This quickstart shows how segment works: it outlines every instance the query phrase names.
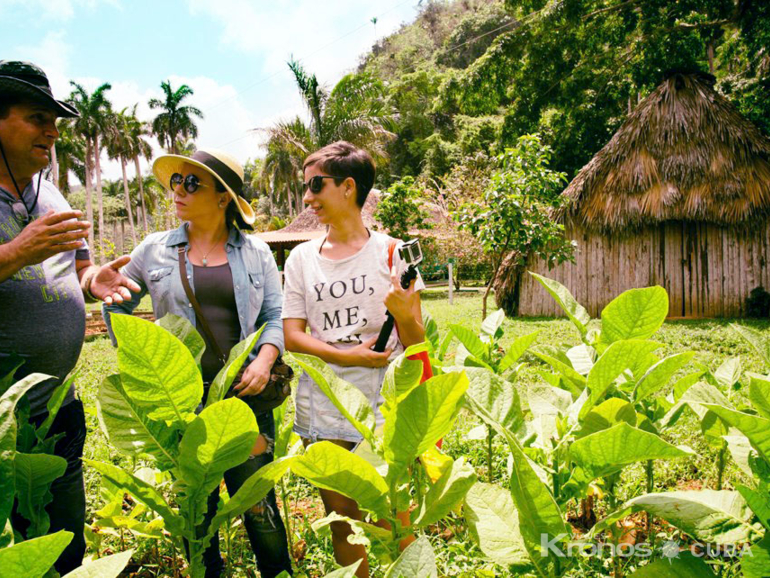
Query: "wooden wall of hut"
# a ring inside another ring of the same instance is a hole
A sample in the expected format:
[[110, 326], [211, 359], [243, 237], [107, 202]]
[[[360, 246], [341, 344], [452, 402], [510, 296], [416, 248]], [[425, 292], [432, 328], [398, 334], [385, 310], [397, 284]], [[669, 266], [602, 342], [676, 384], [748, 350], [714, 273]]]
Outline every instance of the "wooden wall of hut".
[[[564, 284], [593, 317], [599, 316], [603, 307], [619, 294], [627, 289], [657, 285], [664, 287], [669, 295], [669, 317], [678, 318], [740, 317], [746, 314], [746, 299], [754, 287], [770, 288], [770, 222], [760, 226], [727, 228], [705, 223], [679, 222], [666, 222], [639, 230], [628, 236], [610, 236], [585, 231], [575, 227], [568, 227], [567, 234], [578, 242], [574, 264], [566, 263], [549, 270], [541, 260], [529, 264], [529, 269]], [[524, 274], [518, 312], [523, 316], [557, 316], [562, 314], [560, 308], [535, 279]]]

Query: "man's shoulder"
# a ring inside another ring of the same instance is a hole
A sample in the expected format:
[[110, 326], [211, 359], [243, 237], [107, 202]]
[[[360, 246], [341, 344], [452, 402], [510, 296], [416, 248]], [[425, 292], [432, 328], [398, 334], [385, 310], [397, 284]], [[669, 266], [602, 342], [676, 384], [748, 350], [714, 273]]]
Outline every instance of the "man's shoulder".
[[40, 180], [39, 197], [39, 202], [50, 203], [55, 204], [59, 210], [71, 210], [72, 207], [56, 185], [46, 179]]

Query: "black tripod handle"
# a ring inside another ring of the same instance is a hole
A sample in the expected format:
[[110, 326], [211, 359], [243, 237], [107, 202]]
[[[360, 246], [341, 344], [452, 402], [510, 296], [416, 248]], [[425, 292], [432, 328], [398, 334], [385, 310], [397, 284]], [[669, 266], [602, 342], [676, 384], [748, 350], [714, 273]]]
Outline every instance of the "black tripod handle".
[[[393, 329], [394, 323], [394, 317], [388, 310], [386, 313], [386, 320], [381, 329], [376, 342], [372, 350], [376, 352], [382, 352], [384, 351]], [[402, 274], [400, 282], [402, 288], [406, 290], [417, 275], [417, 267], [410, 264], [406, 271]]]

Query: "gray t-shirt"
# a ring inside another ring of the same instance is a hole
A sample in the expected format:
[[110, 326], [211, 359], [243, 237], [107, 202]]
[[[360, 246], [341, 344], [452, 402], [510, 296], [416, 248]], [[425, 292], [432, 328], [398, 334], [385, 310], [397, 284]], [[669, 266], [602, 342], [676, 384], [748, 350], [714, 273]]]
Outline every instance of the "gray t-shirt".
[[[27, 395], [31, 405], [32, 415], [43, 413], [52, 392], [75, 366], [83, 344], [85, 332], [85, 303], [76, 272], [75, 261], [89, 259], [88, 246], [84, 241], [82, 249], [58, 254], [39, 264], [25, 267], [10, 278], [0, 283], [0, 358], [8, 357], [14, 353], [26, 360], [15, 375], [17, 380], [37, 371], [57, 377], [34, 386]], [[0, 186], [0, 244], [9, 242], [21, 233], [23, 224], [14, 213], [11, 205], [17, 198]], [[33, 218], [38, 218], [50, 210], [58, 212], [71, 210], [70, 206], [53, 184], [42, 179], [37, 205], [32, 212]], [[22, 193], [27, 207], [33, 206], [38, 179], [36, 175]], [[68, 403], [74, 399], [74, 386], [69, 390], [64, 402]]]

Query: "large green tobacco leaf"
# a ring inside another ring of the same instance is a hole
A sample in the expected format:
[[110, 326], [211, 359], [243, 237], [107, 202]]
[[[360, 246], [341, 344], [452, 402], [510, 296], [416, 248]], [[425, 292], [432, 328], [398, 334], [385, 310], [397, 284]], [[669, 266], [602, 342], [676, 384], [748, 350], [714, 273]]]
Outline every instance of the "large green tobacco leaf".
[[190, 321], [183, 317], [169, 313], [155, 322], [158, 325], [176, 337], [187, 347], [197, 364], [200, 366], [201, 360], [206, 347], [203, 339]]
[[466, 463], [464, 458], [458, 458], [429, 489], [420, 506], [413, 524], [418, 527], [434, 524], [447, 515], [463, 498], [468, 491], [474, 484], [477, 478], [474, 468]]
[[535, 356], [547, 363], [557, 371], [569, 386], [572, 393], [579, 396], [586, 385], [586, 378], [569, 365], [560, 360], [545, 353], [537, 351], [531, 351]]
[[666, 386], [675, 373], [691, 361], [695, 354], [694, 352], [684, 352], [664, 358], [651, 367], [637, 383], [634, 393], [635, 400], [638, 402], [653, 394], [657, 393], [660, 389]]
[[648, 339], [660, 329], [668, 313], [669, 307], [668, 295], [662, 287], [657, 286], [648, 288], [632, 289], [624, 292], [609, 303], [601, 312], [602, 328], [601, 338], [603, 342], [610, 343], [622, 340], [638, 339], [643, 340]]
[[498, 366], [499, 373], [503, 373], [520, 359], [526, 350], [535, 342], [540, 331], [539, 330], [516, 339], [508, 348], [506, 354], [500, 362]]
[[572, 295], [567, 288], [556, 281], [539, 275], [530, 271], [529, 274], [536, 278], [541, 284], [545, 288], [564, 311], [568, 317], [580, 332], [581, 337], [585, 337], [587, 333], [587, 326], [591, 319], [586, 309], [579, 304]]
[[333, 522], [346, 522], [350, 527], [353, 533], [348, 536], [348, 543], [361, 545], [368, 549], [369, 553], [379, 559], [381, 563], [389, 563], [394, 561], [392, 556], [393, 550], [393, 539], [391, 531], [372, 524], [353, 519], [333, 512], [323, 518], [314, 522], [311, 527], [316, 532], [326, 531]]
[[768, 532], [770, 532], [770, 491], [754, 490], [742, 485], [737, 485], [736, 489], [746, 501], [748, 505]]
[[28, 538], [45, 535], [49, 531], [50, 520], [45, 510], [46, 506], [52, 501], [53, 497], [49, 490], [52, 482], [64, 474], [68, 462], [62, 457], [45, 454], [35, 454], [17, 453], [15, 459], [16, 487], [18, 512], [31, 523], [27, 533]]
[[143, 504], [161, 516], [168, 531], [177, 536], [183, 535], [185, 524], [184, 519], [171, 508], [162, 495], [156, 488], [134, 475], [129, 473], [114, 465], [87, 459], [83, 459], [84, 464], [88, 465], [101, 473], [103, 477], [111, 483], [132, 495], [134, 499]]
[[719, 385], [728, 390], [733, 388], [735, 384], [739, 382], [742, 374], [742, 366], [740, 357], [734, 357], [723, 362], [713, 375]]
[[182, 477], [188, 485], [206, 496], [217, 487], [221, 481], [224, 472], [245, 462], [248, 458], [258, 435], [256, 420], [252, 411], [246, 403], [236, 398], [230, 398], [206, 408], [189, 424], [182, 438], [179, 448], [179, 467]]
[[8, 548], [0, 549], [0, 578], [39, 578], [46, 574], [72, 539], [73, 533], [65, 531], [60, 531], [52, 534], [20, 542]]
[[571, 394], [564, 390], [546, 384], [538, 381], [529, 385], [527, 389], [527, 400], [531, 413], [536, 417], [543, 415], [553, 415], [566, 414], [573, 402]]
[[14, 461], [16, 453], [16, 434], [17, 430], [16, 419], [14, 414], [17, 403], [28, 390], [37, 384], [52, 377], [44, 374], [34, 373], [10, 386], [0, 398], [0, 528], [4, 527], [12, 509], [15, 492], [15, 473]]
[[264, 329], [264, 324], [258, 331], [250, 335], [231, 349], [227, 360], [214, 379], [210, 387], [206, 402], [206, 408], [217, 402], [222, 400], [227, 393], [235, 378], [255, 346]]
[[631, 575], [634, 578], [706, 578], [710, 576], [715, 576], [709, 566], [702, 558], [694, 556], [689, 552], [686, 551], [681, 554], [676, 553], [676, 557], [657, 560], [641, 568]]
[[373, 433], [375, 426], [375, 416], [369, 401], [363, 393], [353, 385], [339, 378], [325, 362], [317, 357], [308, 354], [292, 353], [291, 356], [313, 380], [316, 384], [340, 412], [373, 447], [377, 446]]
[[73, 571], [65, 575], [63, 578], [118, 578], [130, 560], [134, 550], [127, 550], [122, 552], [100, 558], [99, 559], [85, 564]]
[[613, 383], [627, 370], [635, 374], [641, 370], [649, 355], [656, 349], [660, 347], [659, 343], [642, 340], [633, 339], [631, 340], [617, 341], [611, 344], [597, 361], [589, 373], [586, 382], [586, 386], [590, 392], [589, 398], [583, 406], [579, 415], [581, 419], [598, 403], [602, 400]]
[[590, 534], [595, 535], [635, 512], [645, 511], [664, 520], [695, 539], [708, 543], [725, 544], [734, 544], [753, 541], [761, 534], [761, 524], [751, 524], [753, 513], [738, 492], [730, 491], [700, 490], [702, 491], [676, 491], [648, 494], [631, 499], [618, 510], [612, 513], [595, 525]]
[[303, 456], [297, 457], [291, 467], [293, 473], [305, 478], [312, 484], [320, 488], [338, 492], [356, 501], [360, 508], [375, 513], [378, 517], [383, 518], [389, 516], [387, 495], [389, 488], [385, 481], [369, 463], [362, 458], [339, 446], [327, 441], [311, 444]]
[[423, 365], [421, 359], [411, 360], [407, 358], [428, 349], [425, 343], [420, 343], [409, 347], [389, 365], [382, 384], [381, 393], [385, 401], [382, 410], [384, 415], [414, 388], [420, 384], [423, 371]]
[[464, 514], [470, 531], [483, 553], [496, 563], [507, 566], [527, 566], [531, 564], [519, 527], [519, 519], [510, 492], [496, 485], [478, 482], [465, 495]]
[[584, 437], [609, 428], [624, 422], [632, 426], [637, 426], [637, 415], [633, 404], [622, 399], [618, 398], [610, 398], [601, 403], [592, 410], [584, 417], [579, 436]]
[[203, 394], [203, 385], [200, 372], [190, 352], [184, 344], [165, 330], [151, 322], [128, 315], [112, 315], [112, 324], [118, 343], [118, 364], [123, 386], [128, 394], [150, 419], [181, 423], [193, 412], [200, 402]]
[[468, 385], [468, 378], [465, 372], [459, 373], [453, 372], [433, 377], [411, 391], [386, 417], [384, 429], [384, 457], [390, 466], [388, 475], [395, 479], [421, 454], [450, 431], [462, 406], [462, 401]]
[[209, 538], [213, 535], [217, 528], [228, 519], [233, 519], [241, 515], [263, 499], [294, 463], [299, 458], [293, 457], [280, 458], [262, 467], [248, 478], [235, 494], [218, 510], [211, 523], [209, 530]]
[[159, 461], [161, 466], [170, 467], [177, 464], [178, 445], [178, 431], [162, 422], [149, 419], [146, 415], [146, 410], [135, 403], [125, 390], [119, 375], [110, 375], [101, 383], [96, 400], [97, 414], [103, 431], [110, 442], [117, 450], [130, 456], [151, 455]]
[[567, 350], [565, 354], [571, 363], [573, 368], [581, 375], [587, 375], [595, 363], [596, 355], [596, 350], [590, 346], [585, 344], [581, 344]]
[[537, 574], [541, 576], [550, 576], [554, 559], [541, 555], [543, 537], [550, 541], [562, 535], [566, 539], [571, 538], [571, 532], [565, 523], [561, 512], [549, 489], [541, 480], [533, 468], [516, 437], [493, 419], [485, 409], [474, 402], [471, 397], [470, 403], [475, 413], [505, 437], [511, 451], [512, 457], [511, 463], [512, 467], [509, 485], [512, 498], [518, 514], [519, 528], [531, 561]]
[[766, 419], [770, 419], [770, 380], [752, 374], [749, 389], [749, 397], [753, 406], [760, 415]]
[[657, 459], [669, 459], [687, 457], [692, 454], [666, 442], [657, 435], [632, 427], [628, 423], [622, 422], [612, 427], [592, 434], [575, 441], [570, 447], [570, 456], [582, 469], [589, 480], [605, 476], [620, 470], [625, 466], [636, 462]]
[[487, 363], [489, 359], [489, 346], [482, 341], [479, 337], [470, 330], [460, 325], [454, 324], [450, 324], [450, 330], [470, 353], [479, 361], [483, 363]]
[[385, 578], [437, 578], [438, 574], [435, 558], [435, 554], [427, 538], [423, 535], [404, 550], [396, 561], [388, 570], [385, 575]]
[[744, 578], [767, 578], [770, 568], [770, 534], [766, 534], [762, 540], [752, 546], [748, 552], [745, 552], [741, 558], [741, 569]]
[[707, 403], [713, 404], [732, 409], [732, 406], [724, 395], [713, 385], [703, 382], [698, 382], [687, 390], [681, 398], [681, 402], [686, 403], [699, 418], [702, 432], [708, 443], [717, 449], [721, 449], [725, 443], [724, 437], [737, 433], [735, 430], [731, 431], [717, 416], [714, 412], [709, 411]]
[[466, 393], [466, 397], [473, 397], [476, 402], [485, 408], [494, 419], [506, 428], [515, 431], [523, 421], [523, 416], [518, 392], [514, 384], [484, 368], [476, 368], [468, 367], [464, 369], [468, 377], [469, 383]]
[[484, 319], [481, 325], [481, 333], [489, 337], [490, 340], [494, 339], [503, 323], [505, 319], [505, 313], [503, 309], [499, 309], [492, 313]]
[[745, 339], [756, 351], [765, 363], [766, 366], [770, 366], [770, 344], [759, 331], [748, 327], [737, 324], [732, 324], [729, 326]]
[[46, 405], [48, 413], [47, 417], [36, 431], [36, 438], [41, 441], [45, 440], [52, 425], [61, 407], [78, 372], [74, 370], [53, 392]]
[[718, 416], [724, 422], [738, 430], [746, 436], [755, 448], [766, 461], [770, 462], [770, 420], [753, 415], [740, 412], [717, 405], [713, 404], [702, 404], [707, 408]]

